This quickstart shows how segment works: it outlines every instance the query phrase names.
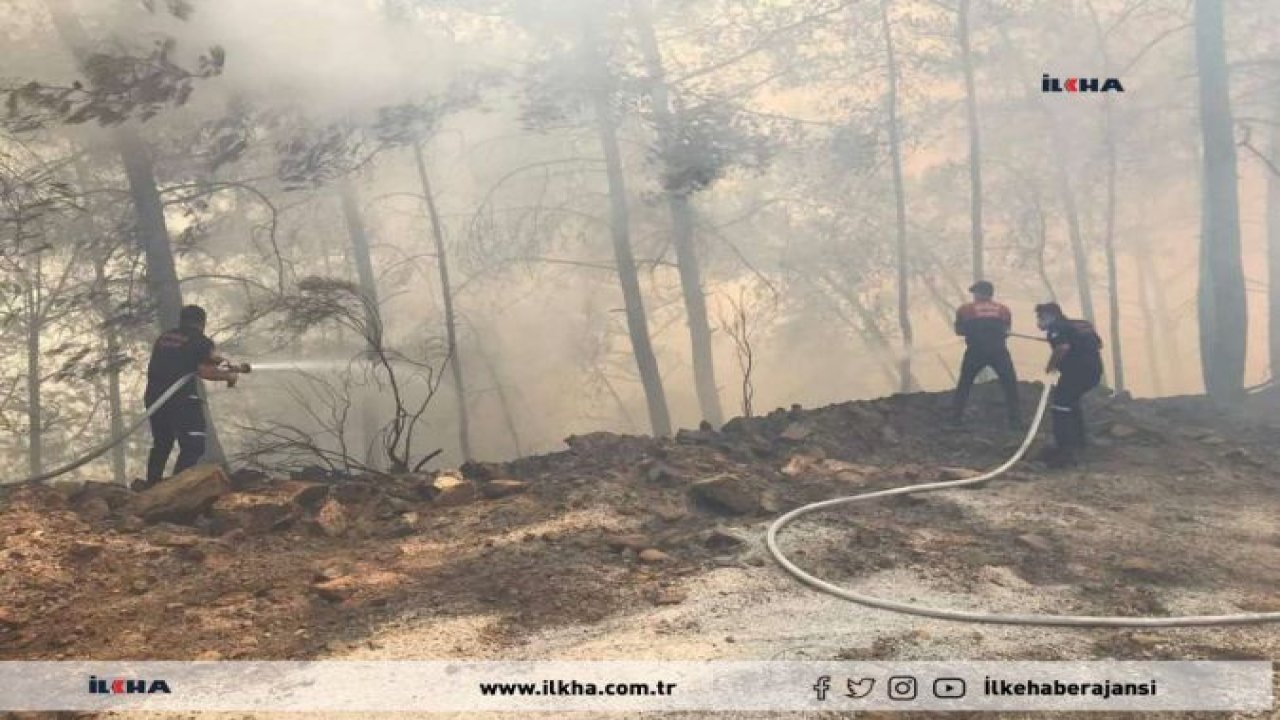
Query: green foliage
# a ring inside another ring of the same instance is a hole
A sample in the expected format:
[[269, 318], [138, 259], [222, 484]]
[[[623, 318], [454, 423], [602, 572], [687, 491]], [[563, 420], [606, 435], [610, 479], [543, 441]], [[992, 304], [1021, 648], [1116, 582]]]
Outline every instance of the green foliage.
[[66, 87], [32, 81], [13, 87], [0, 87], [5, 106], [4, 125], [13, 132], [28, 132], [53, 124], [75, 125], [93, 122], [103, 126], [118, 125], [132, 118], [147, 121], [167, 107], [182, 106], [189, 100], [196, 80], [213, 77], [221, 74], [225, 61], [225, 52], [216, 46], [200, 57], [195, 71], [184, 68], [173, 62], [174, 39], [159, 40], [146, 54], [100, 52], [87, 55], [81, 64], [86, 79]]
[[277, 165], [277, 177], [284, 182], [287, 190], [296, 190], [325, 184], [350, 172], [365, 154], [367, 140], [359, 127], [350, 122], [339, 122], [316, 127], [304, 127], [276, 143]]
[[662, 185], [667, 192], [691, 195], [707, 188], [734, 167], [757, 171], [765, 167], [775, 150], [775, 142], [764, 123], [750, 116], [736, 112], [725, 104], [711, 102], [677, 113], [672, 143], [658, 148], [657, 157], [661, 163]]
[[363, 330], [366, 301], [357, 284], [340, 278], [312, 276], [298, 280], [296, 292], [283, 297], [279, 305], [284, 329], [300, 334], [329, 322], [335, 322], [359, 331]]

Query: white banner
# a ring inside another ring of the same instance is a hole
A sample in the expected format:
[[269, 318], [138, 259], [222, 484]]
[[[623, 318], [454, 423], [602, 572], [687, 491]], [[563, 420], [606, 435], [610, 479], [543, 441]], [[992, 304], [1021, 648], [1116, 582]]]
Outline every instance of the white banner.
[[1273, 707], [1273, 670], [1269, 662], [801, 662], [743, 661], [707, 662], [560, 661], [524, 662], [406, 661], [366, 662], [66, 662], [0, 661], [0, 711], [98, 711], [127, 709], [170, 712], [211, 711], [309, 711], [532, 712], [960, 710], [1157, 711], [1266, 711]]

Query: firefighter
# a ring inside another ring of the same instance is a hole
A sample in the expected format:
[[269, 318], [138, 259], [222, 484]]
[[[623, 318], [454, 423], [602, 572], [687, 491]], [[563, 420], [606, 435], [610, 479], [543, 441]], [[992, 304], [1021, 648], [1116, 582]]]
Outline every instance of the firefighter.
[[[166, 390], [183, 377], [192, 373], [205, 380], [226, 382], [228, 387], [235, 387], [239, 371], [228, 366], [227, 361], [214, 353], [214, 344], [204, 333], [207, 315], [204, 309], [193, 304], [181, 308], [179, 326], [162, 334], [155, 343], [149, 360], [144, 401], [149, 408]], [[149, 418], [153, 442], [149, 455], [145, 481], [138, 489], [150, 488], [163, 478], [174, 443], [179, 445], [179, 454], [174, 468], [175, 474], [195, 465], [205, 453], [206, 422], [203, 403], [198, 390], [197, 380], [193, 376]]]
[[1100, 384], [1103, 372], [1101, 353], [1102, 340], [1088, 321], [1067, 318], [1058, 303], [1050, 302], [1037, 305], [1035, 309], [1038, 327], [1045, 332], [1051, 347], [1051, 354], [1045, 372], [1060, 374], [1050, 399], [1055, 446], [1044, 458], [1052, 465], [1062, 467], [1076, 464], [1078, 453], [1087, 443], [1082, 402], [1084, 395]]
[[1006, 342], [1013, 320], [1008, 307], [994, 300], [994, 287], [989, 281], [979, 281], [969, 288], [973, 301], [963, 305], [956, 311], [955, 334], [964, 336], [966, 345], [958, 384], [953, 396], [952, 423], [961, 424], [973, 383], [980, 372], [987, 367], [992, 368], [1000, 381], [1004, 396], [1009, 427], [1015, 430], [1020, 424], [1020, 417], [1016, 373]]

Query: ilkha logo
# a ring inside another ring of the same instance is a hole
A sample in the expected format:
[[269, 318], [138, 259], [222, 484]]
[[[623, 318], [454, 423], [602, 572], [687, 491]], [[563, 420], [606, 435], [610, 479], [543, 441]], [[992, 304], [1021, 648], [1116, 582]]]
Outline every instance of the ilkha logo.
[[159, 693], [170, 694], [171, 691], [165, 680], [148, 680], [120, 678], [108, 679], [91, 676], [89, 680], [89, 693], [94, 694], [150, 694]]
[[1119, 78], [1074, 77], [1062, 78], [1053, 77], [1046, 73], [1042, 77], [1042, 92], [1065, 92], [1069, 93], [1092, 92], [1126, 92]]

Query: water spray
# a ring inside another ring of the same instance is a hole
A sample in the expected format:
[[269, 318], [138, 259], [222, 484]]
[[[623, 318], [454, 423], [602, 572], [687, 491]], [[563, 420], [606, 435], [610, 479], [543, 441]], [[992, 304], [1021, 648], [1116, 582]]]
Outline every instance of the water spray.
[[326, 359], [317, 359], [315, 360], [273, 360], [254, 363], [252, 368], [260, 372], [283, 371], [335, 371], [347, 369], [352, 363], [348, 360]]

